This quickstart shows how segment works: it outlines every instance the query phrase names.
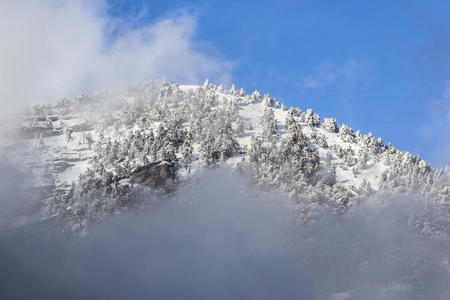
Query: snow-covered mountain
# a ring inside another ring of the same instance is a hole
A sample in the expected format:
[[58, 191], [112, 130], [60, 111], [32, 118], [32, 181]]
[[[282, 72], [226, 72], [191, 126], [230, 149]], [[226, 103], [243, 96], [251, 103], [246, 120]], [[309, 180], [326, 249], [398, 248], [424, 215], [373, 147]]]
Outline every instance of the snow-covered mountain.
[[36, 211], [41, 218], [62, 217], [72, 229], [85, 229], [110, 214], [148, 204], [156, 197], [172, 192], [206, 168], [228, 167], [252, 177], [258, 186], [274, 188], [289, 199], [296, 214], [303, 220], [312, 219], [311, 211], [320, 206], [328, 206], [341, 214], [360, 201], [367, 201], [381, 193], [413, 193], [445, 207], [450, 203], [449, 169], [431, 169], [428, 163], [408, 152], [403, 152], [371, 135], [364, 135], [344, 124], [338, 124], [334, 118], [322, 118], [309, 109], [288, 108], [266, 95], [262, 96], [258, 91], [248, 94], [233, 87], [229, 90], [206, 81], [203, 86], [176, 85], [161, 80], [134, 85], [123, 89], [103, 91], [69, 100], [64, 99], [52, 105], [39, 105], [28, 109], [22, 116], [20, 126], [4, 126], [3, 155], [7, 155], [11, 161], [21, 162], [25, 173], [30, 174], [30, 185], [38, 205]]

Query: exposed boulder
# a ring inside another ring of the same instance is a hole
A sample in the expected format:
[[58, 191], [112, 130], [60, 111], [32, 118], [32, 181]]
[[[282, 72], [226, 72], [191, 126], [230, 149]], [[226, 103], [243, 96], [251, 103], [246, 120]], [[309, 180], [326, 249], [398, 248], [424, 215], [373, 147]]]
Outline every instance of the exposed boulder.
[[133, 172], [130, 178], [131, 182], [136, 183], [152, 188], [165, 188], [171, 185], [175, 180], [175, 168], [174, 164], [168, 161], [164, 160], [151, 163], [145, 166], [140, 167]]
[[225, 150], [214, 151], [212, 154], [212, 157], [214, 161], [223, 161], [231, 157], [232, 157], [233, 152], [229, 149]]

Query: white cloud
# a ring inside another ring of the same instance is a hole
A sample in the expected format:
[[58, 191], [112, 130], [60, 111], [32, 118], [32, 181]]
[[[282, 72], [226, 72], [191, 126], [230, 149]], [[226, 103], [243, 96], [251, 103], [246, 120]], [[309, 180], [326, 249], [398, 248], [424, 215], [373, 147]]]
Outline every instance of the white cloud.
[[314, 74], [304, 77], [302, 83], [302, 88], [308, 88], [313, 89], [324, 88], [332, 85], [341, 83], [346, 84], [353, 85], [359, 82], [367, 82], [368, 64], [360, 62], [354, 60], [350, 60], [340, 65], [328, 62], [325, 62], [320, 65]]
[[200, 48], [202, 44], [195, 39], [196, 25], [195, 17], [186, 13], [179, 13], [135, 29], [124, 21], [111, 18], [106, 14], [106, 3], [99, 1], [75, 0], [71, 1], [49, 0], [35, 0], [21, 1], [5, 0], [0, 2], [0, 107], [2, 111], [18, 104], [31, 104], [63, 97], [69, 97], [97, 89], [139, 81], [165, 77], [173, 82], [194, 83], [201, 82], [207, 77], [221, 83], [229, 83], [232, 64]]

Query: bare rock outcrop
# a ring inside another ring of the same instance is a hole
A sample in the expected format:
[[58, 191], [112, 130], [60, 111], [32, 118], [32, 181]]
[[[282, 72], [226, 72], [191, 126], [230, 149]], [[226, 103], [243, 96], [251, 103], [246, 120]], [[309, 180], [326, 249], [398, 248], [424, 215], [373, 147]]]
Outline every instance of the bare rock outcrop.
[[176, 177], [175, 172], [175, 168], [174, 164], [165, 160], [154, 162], [144, 166], [140, 167], [133, 172], [130, 178], [131, 182], [136, 183], [152, 188], [165, 188], [169, 186], [174, 183]]

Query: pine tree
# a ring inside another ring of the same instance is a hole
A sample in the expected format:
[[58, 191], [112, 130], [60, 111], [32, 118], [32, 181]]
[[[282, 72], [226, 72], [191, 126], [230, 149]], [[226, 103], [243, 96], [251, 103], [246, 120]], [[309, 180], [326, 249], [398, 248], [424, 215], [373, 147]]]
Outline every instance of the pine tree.
[[272, 109], [266, 107], [264, 111], [264, 113], [260, 121], [261, 125], [263, 129], [263, 134], [262, 134], [264, 138], [271, 139], [273, 135], [278, 135], [278, 129], [276, 120]]
[[352, 142], [352, 143], [356, 142], [356, 137], [352, 129], [348, 126], [344, 124], [342, 124], [339, 128], [339, 136], [341, 137], [343, 141], [348, 142]]
[[335, 119], [333, 118], [324, 118], [322, 126], [325, 130], [329, 132], [334, 133], [338, 132], [338, 127]]
[[358, 153], [357, 166], [358, 169], [362, 169], [366, 167], [367, 165], [368, 159], [368, 155], [366, 151], [362, 149], [360, 149]]
[[185, 166], [187, 168], [189, 167], [192, 161], [192, 154], [193, 150], [192, 141], [192, 135], [189, 133], [188, 133], [182, 145], [180, 150], [181, 152], [181, 160], [182, 162]]
[[320, 124], [320, 117], [316, 114], [313, 113], [312, 109], [307, 109], [306, 113], [304, 113], [303, 118], [304, 122], [309, 126], [319, 126]]

